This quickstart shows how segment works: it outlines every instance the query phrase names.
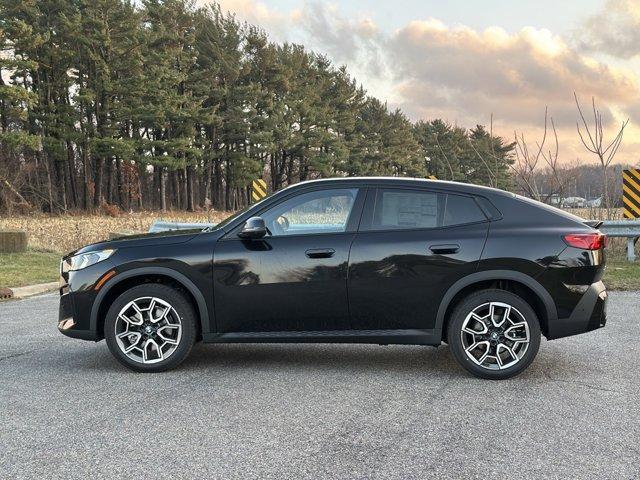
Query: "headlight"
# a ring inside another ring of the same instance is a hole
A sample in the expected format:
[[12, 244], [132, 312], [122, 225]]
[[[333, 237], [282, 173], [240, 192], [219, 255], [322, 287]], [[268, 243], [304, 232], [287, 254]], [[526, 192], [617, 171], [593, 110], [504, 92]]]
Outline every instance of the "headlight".
[[69, 271], [80, 270], [109, 258], [115, 251], [114, 249], [104, 249], [106, 250], [93, 251], [73, 256], [67, 259], [63, 264], [63, 268]]

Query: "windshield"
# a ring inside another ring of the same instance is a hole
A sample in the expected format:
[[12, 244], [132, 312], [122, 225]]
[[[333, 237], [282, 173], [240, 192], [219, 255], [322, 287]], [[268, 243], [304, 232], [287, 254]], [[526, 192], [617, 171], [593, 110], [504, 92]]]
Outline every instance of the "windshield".
[[274, 194], [270, 194], [261, 200], [240, 210], [239, 210], [223, 220], [215, 225], [213, 228], [215, 229], [222, 228], [237, 218], [245, 213], [249, 210], [261, 204], [271, 197]]

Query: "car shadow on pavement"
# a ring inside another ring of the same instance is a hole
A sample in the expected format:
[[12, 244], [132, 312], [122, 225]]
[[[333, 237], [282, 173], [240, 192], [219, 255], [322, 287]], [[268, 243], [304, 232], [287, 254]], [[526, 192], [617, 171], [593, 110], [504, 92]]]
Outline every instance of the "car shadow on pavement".
[[[215, 372], [223, 373], [252, 372], [263, 374], [304, 371], [309, 374], [343, 373], [347, 374], [373, 372], [422, 376], [448, 376], [473, 378], [456, 364], [448, 347], [444, 345], [437, 348], [427, 346], [399, 345], [382, 346], [374, 345], [342, 344], [197, 344], [190, 355], [174, 372], [181, 372], [209, 374]], [[74, 365], [74, 369], [108, 372], [127, 372], [126, 368], [122, 366], [112, 357], [104, 344], [98, 344], [95, 349], [83, 350], [84, 355], [77, 356]], [[517, 378], [548, 379], [551, 372], [562, 376], [564, 362], [556, 356], [548, 356], [541, 354], [531, 366]]]
[[[227, 372], [234, 370], [248, 370], [260, 372], [290, 370], [314, 370], [318, 372], [340, 370], [345, 371], [370, 371], [432, 373], [437, 374], [459, 370], [446, 345], [436, 348], [425, 346], [394, 345], [389, 346], [342, 344], [196, 344], [189, 357], [175, 371], [204, 371], [223, 370]], [[75, 354], [72, 368], [76, 369], [107, 372], [126, 371], [111, 355], [102, 341], [89, 349], [83, 349]]]
[[314, 370], [318, 372], [330, 370], [353, 371], [374, 371], [400, 373], [423, 372], [440, 373], [458, 369], [447, 346], [436, 348], [425, 346], [393, 345], [389, 346], [342, 344], [245, 344], [243, 345], [198, 345], [191, 356], [185, 363], [184, 368], [209, 368], [213, 366], [230, 370], [249, 368], [263, 370]]

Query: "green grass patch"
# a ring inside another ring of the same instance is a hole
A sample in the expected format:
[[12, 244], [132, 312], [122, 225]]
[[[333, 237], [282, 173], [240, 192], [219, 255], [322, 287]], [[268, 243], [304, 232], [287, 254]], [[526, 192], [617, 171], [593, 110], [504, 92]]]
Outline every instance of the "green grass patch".
[[0, 286], [9, 287], [17, 287], [55, 281], [59, 279], [59, 264], [61, 255], [56, 253], [32, 250], [22, 253], [0, 253]]
[[617, 259], [613, 260], [608, 260], [603, 280], [608, 290], [640, 290], [640, 262], [631, 263], [621, 259]]

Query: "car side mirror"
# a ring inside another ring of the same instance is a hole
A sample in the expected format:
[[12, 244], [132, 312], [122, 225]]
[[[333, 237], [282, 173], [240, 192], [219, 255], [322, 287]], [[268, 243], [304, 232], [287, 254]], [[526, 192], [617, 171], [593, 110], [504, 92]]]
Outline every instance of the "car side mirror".
[[267, 235], [267, 229], [264, 220], [260, 217], [250, 217], [245, 223], [242, 229], [238, 234], [238, 237], [245, 239], [258, 239], [262, 238]]

